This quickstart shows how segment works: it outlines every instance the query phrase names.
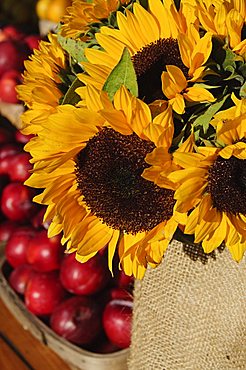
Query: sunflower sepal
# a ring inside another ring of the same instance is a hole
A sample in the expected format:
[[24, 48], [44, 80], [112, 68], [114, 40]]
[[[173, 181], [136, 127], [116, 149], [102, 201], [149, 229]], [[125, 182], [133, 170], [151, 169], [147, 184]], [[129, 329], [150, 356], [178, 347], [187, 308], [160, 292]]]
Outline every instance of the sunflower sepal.
[[62, 105], [69, 104], [74, 106], [75, 105], [80, 101], [80, 96], [76, 93], [76, 89], [77, 89], [83, 86], [83, 83], [77, 78], [75, 78], [71, 84], [63, 97], [60, 101], [60, 105]]

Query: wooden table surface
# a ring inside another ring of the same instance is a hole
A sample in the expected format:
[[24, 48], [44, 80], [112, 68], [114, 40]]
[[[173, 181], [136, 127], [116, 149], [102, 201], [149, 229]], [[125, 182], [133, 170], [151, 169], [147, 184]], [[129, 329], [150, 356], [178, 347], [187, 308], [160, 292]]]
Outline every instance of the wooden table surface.
[[65, 364], [63, 360], [58, 357], [55, 353], [42, 343], [32, 336], [30, 332], [23, 329], [21, 325], [8, 310], [2, 300], [0, 298], [0, 370], [70, 370], [69, 366]]

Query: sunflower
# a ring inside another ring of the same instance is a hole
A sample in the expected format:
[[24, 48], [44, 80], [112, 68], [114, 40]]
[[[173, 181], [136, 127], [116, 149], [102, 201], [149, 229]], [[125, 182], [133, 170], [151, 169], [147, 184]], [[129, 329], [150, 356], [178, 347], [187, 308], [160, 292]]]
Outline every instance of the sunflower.
[[232, 101], [235, 105], [230, 108], [219, 112], [215, 115], [213, 120], [211, 121], [211, 125], [216, 129], [217, 139], [219, 142], [227, 145], [221, 150], [220, 154], [222, 157], [228, 159], [231, 155], [235, 155], [241, 159], [245, 159], [245, 151], [246, 143], [245, 145], [246, 119], [246, 99], [238, 99], [233, 92], [231, 96]]
[[246, 178], [246, 139], [245, 135], [246, 119], [246, 101], [233, 98], [237, 105], [229, 109], [216, 114], [212, 122], [216, 129], [216, 136], [222, 147], [196, 147], [196, 152], [185, 153], [173, 152], [174, 162], [182, 168], [169, 174], [168, 178], [177, 186], [174, 197], [176, 199], [175, 210], [179, 212], [189, 212], [184, 230], [185, 234], [194, 234], [194, 242], [202, 244], [205, 252], [209, 253], [223, 243], [227, 246], [236, 262], [241, 259], [246, 249], [246, 188], [245, 184]]
[[[46, 123], [42, 123], [42, 129], [24, 148], [32, 154], [34, 167], [33, 173], [26, 183], [33, 187], [46, 189], [34, 199], [38, 202], [47, 205], [45, 220], [50, 220], [49, 237], [63, 231], [63, 240], [69, 252], [76, 251], [77, 260], [84, 262], [94, 255], [107, 244], [110, 270], [112, 270], [112, 259], [117, 247], [122, 267], [128, 275], [132, 274], [141, 279], [149, 262], [153, 266], [159, 263], [178, 225], [177, 219], [173, 217], [174, 191], [169, 189], [162, 189], [153, 183], [144, 179], [140, 174], [149, 166], [145, 161], [146, 155], [152, 151], [159, 142], [165, 143], [167, 131], [172, 136], [173, 124], [165, 110], [153, 118], [148, 105], [131, 95], [123, 85], [116, 93], [112, 104], [104, 95], [100, 96], [94, 87], [87, 86], [87, 93], [90, 103], [87, 108], [80, 108], [67, 105], [60, 106], [54, 114], [50, 115]], [[130, 253], [133, 249], [139, 252], [135, 254]], [[180, 221], [186, 217], [180, 214]]]
[[[139, 98], [149, 104], [158, 99], [168, 99], [174, 110], [180, 114], [184, 113], [184, 100], [195, 102], [211, 102], [215, 100], [212, 94], [202, 87], [193, 86], [195, 81], [203, 75], [204, 65], [210, 56], [212, 48], [212, 34], [208, 32], [205, 36], [200, 37], [192, 6], [186, 2], [181, 2], [180, 11], [177, 10], [173, 1], [167, 1], [163, 3], [159, 0], [150, 0], [148, 11], [136, 2], [133, 6], [133, 12], [126, 10], [126, 16], [121, 12], [117, 12], [117, 21], [119, 29], [113, 29], [109, 27], [102, 27], [96, 35], [96, 39], [103, 50], [88, 49], [84, 51], [88, 61], [82, 64], [88, 74], [82, 74], [78, 76], [84, 84], [90, 83], [101, 90], [110, 73], [117, 64], [125, 47], [129, 50], [137, 77], [139, 94]], [[79, 91], [83, 99], [83, 87]]]
[[112, 12], [116, 11], [121, 4], [126, 4], [130, 1], [124, 0], [94, 0], [91, 2], [80, 0], [74, 0], [72, 6], [67, 8], [68, 15], [65, 15], [62, 20], [61, 32], [62, 36], [75, 38], [80, 37], [89, 30], [90, 24], [95, 23], [100, 23], [104, 19], [108, 18]]
[[217, 0], [211, 1], [201, 0], [197, 0], [197, 15], [201, 23], [202, 27], [206, 30], [211, 32], [224, 40], [228, 40], [229, 44], [232, 49], [239, 54], [245, 54], [246, 42], [244, 34], [245, 34], [246, 10], [246, 5], [245, 0]]
[[55, 112], [60, 100], [64, 96], [59, 86], [63, 82], [59, 76], [60, 71], [66, 68], [66, 58], [63, 50], [58, 43], [56, 35], [48, 35], [49, 42], [41, 41], [40, 43], [39, 50], [35, 49], [33, 54], [29, 60], [25, 61], [25, 70], [23, 78], [23, 84], [18, 86], [17, 89], [19, 99], [24, 101], [28, 109], [22, 116], [23, 133], [27, 134], [36, 133], [39, 129], [40, 125], [48, 119], [49, 115]]

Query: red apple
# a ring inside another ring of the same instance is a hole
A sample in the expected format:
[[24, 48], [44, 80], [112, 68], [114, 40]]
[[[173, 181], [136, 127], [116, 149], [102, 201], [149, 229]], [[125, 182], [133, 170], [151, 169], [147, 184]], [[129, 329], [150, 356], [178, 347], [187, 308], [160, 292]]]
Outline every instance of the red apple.
[[31, 221], [32, 225], [35, 229], [43, 229], [47, 230], [49, 226], [49, 224], [48, 223], [43, 221], [44, 215], [46, 211], [46, 207], [44, 205], [35, 215], [32, 219]]
[[27, 44], [30, 49], [31, 50], [40, 48], [39, 47], [39, 43], [42, 39], [40, 35], [36, 35], [32, 34], [34, 35], [29, 35], [24, 38], [25, 43]]
[[130, 346], [131, 338], [132, 316], [132, 311], [133, 303], [131, 300], [117, 299], [118, 300], [113, 300], [108, 303], [105, 308], [103, 315], [103, 326], [106, 334], [110, 341], [114, 344], [120, 348], [127, 348]]
[[32, 168], [33, 167], [31, 163], [30, 164], [31, 155], [28, 153], [23, 152], [18, 154], [13, 157], [11, 162], [10, 164], [9, 173], [11, 181], [24, 182], [27, 180], [30, 175], [30, 172]]
[[19, 71], [14, 70], [10, 70], [2, 74], [0, 81], [0, 100], [1, 100], [8, 103], [15, 104], [19, 103], [19, 101], [17, 97], [16, 86], [20, 84], [22, 81], [22, 77]]
[[18, 182], [14, 182], [9, 184], [3, 189], [1, 201], [1, 209], [4, 215], [8, 218], [13, 221], [17, 221], [23, 223], [30, 219], [37, 210], [37, 205], [32, 202], [32, 198], [37, 194], [33, 189], [29, 188], [22, 184]]
[[77, 296], [78, 297], [73, 297], [60, 304], [54, 311], [51, 316], [50, 324], [52, 329], [59, 335], [72, 342], [79, 345], [83, 345], [88, 344], [94, 340], [102, 331], [101, 318], [101, 311], [99, 305], [91, 298], [87, 297]]
[[5, 144], [7, 145], [2, 145], [2, 147], [0, 149], [0, 174], [9, 175], [12, 161], [14, 155], [21, 152], [19, 151], [21, 150], [19, 146], [15, 144]]
[[25, 144], [33, 137], [35, 136], [31, 134], [29, 135], [25, 135], [22, 133], [20, 132], [22, 131], [17, 130], [15, 133], [15, 139], [18, 143]]
[[27, 264], [22, 264], [15, 268], [11, 273], [9, 277], [9, 283], [12, 288], [18, 293], [24, 295], [28, 281], [31, 279], [34, 273], [32, 266], [31, 266]]
[[11, 221], [7, 220], [1, 223], [0, 224], [0, 243], [4, 242], [4, 243], [8, 241], [11, 236], [17, 228], [17, 225]]
[[107, 284], [111, 276], [110, 275], [107, 265], [107, 260], [105, 257], [98, 255], [95, 256], [85, 263], [78, 262], [75, 258], [75, 253], [68, 255], [64, 258], [61, 266], [60, 277], [62, 283], [65, 288], [70, 292], [75, 294], [88, 295], [98, 292], [104, 288]]
[[32, 228], [27, 226], [22, 226], [24, 227], [20, 227], [16, 228], [8, 240], [5, 249], [5, 255], [7, 260], [11, 266], [15, 268], [16, 267], [20, 265], [28, 263], [27, 258], [27, 250], [28, 244], [31, 238], [35, 236], [35, 232]]
[[110, 299], [108, 300], [120, 299], [133, 300], [133, 296], [132, 293], [127, 290], [123, 288], [115, 287], [117, 288], [111, 288], [109, 291], [109, 295]]
[[37, 232], [35, 236], [29, 243], [27, 253], [27, 258], [28, 262], [32, 265], [35, 270], [44, 272], [59, 269], [64, 253], [64, 249], [61, 244], [61, 237], [60, 235], [52, 237], [53, 238], [48, 238], [46, 230], [42, 230]]
[[6, 38], [6, 39], [10, 39], [18, 41], [22, 40], [25, 35], [17, 28], [15, 26], [11, 25], [8, 25], [3, 28], [3, 32]]
[[16, 87], [18, 83], [13, 79], [5, 78], [1, 78], [0, 81], [0, 101], [1, 101], [12, 104], [18, 104], [19, 102], [18, 97], [17, 99]]
[[44, 272], [40, 273], [36, 272], [29, 281], [26, 288], [25, 293], [25, 303], [28, 310], [37, 315], [40, 316], [50, 315], [60, 302], [61, 303], [65, 298], [66, 294], [65, 290], [62, 286], [59, 279], [59, 275], [57, 271], [53, 271], [51, 272]]
[[109, 284], [104, 290], [99, 292], [98, 294], [94, 295], [95, 300], [99, 302], [100, 302], [101, 307], [105, 307], [110, 301], [115, 300], [129, 300], [133, 301], [133, 294], [126, 290], [122, 288], [115, 287], [111, 288]]
[[15, 41], [11, 40], [8, 40], [0, 42], [0, 78], [6, 72], [13, 69], [21, 71], [23, 67], [24, 58], [25, 60], [27, 56], [27, 52], [23, 50], [20, 50], [20, 46]]
[[115, 281], [117, 286], [121, 288], [128, 289], [132, 290], [134, 282], [134, 278], [133, 276], [129, 276], [125, 274], [122, 270], [118, 270], [118, 272], [116, 274]]
[[107, 354], [115, 352], [120, 350], [120, 348], [111, 342], [106, 338], [100, 338], [100, 340], [95, 343], [91, 349], [90, 347], [90, 351], [97, 353], [103, 354]]
[[9, 130], [3, 127], [0, 127], [0, 144], [5, 144], [10, 143], [14, 141], [14, 135], [12, 130]]
[[8, 156], [7, 156], [1, 159], [0, 160], [0, 175], [4, 175], [9, 176], [9, 171], [10, 167], [13, 157], [12, 155]]
[[[8, 176], [5, 174], [1, 173], [1, 164], [0, 167], [0, 196], [1, 198], [1, 194], [6, 185], [8, 184], [9, 180]], [[1, 158], [0, 160], [0, 165], [1, 163]]]
[[9, 144], [1, 145], [0, 150], [0, 160], [8, 156], [14, 155], [18, 153], [21, 153], [21, 149], [19, 145], [12, 143], [7, 143]]
[[8, 39], [6, 35], [4, 33], [2, 29], [0, 29], [0, 42], [5, 41]]

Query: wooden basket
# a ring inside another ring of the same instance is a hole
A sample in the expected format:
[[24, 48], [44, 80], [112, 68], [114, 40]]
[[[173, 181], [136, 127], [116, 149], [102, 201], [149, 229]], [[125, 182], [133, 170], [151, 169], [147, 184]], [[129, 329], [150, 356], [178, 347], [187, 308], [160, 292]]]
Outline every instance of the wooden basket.
[[33, 335], [59, 355], [70, 366], [72, 370], [127, 370], [127, 359], [129, 351], [128, 349], [121, 350], [110, 354], [96, 354], [80, 348], [74, 345], [55, 334], [51, 329], [35, 316], [28, 311], [22, 301], [9, 285], [3, 273], [5, 259], [3, 255], [3, 250], [0, 250], [0, 295], [9, 310], [22, 325], [25, 330], [29, 330]]

